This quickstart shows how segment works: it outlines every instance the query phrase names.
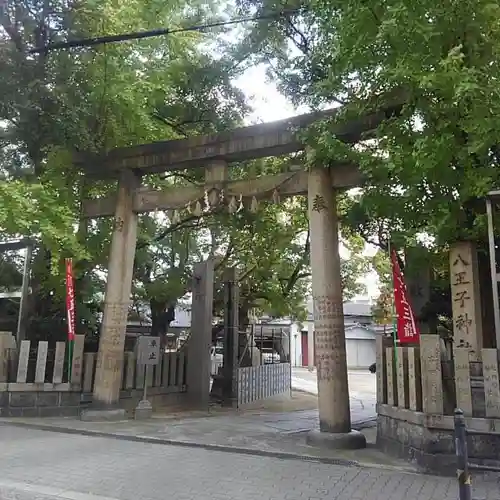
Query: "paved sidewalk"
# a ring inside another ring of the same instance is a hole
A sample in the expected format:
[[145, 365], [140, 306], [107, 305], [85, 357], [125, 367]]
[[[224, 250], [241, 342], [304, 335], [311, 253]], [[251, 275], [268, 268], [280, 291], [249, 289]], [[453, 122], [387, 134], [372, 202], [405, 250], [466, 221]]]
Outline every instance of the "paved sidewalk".
[[[442, 478], [371, 468], [325, 464], [309, 461], [288, 460], [199, 449], [156, 445], [103, 438], [53, 433], [0, 425], [0, 441], [2, 445], [0, 456], [0, 499], [5, 500], [161, 500], [169, 499], [178, 500], [457, 500], [457, 483], [455, 478]], [[474, 491], [475, 497], [490, 500], [499, 500], [500, 483], [495, 478], [477, 482]]]
[[139, 421], [131, 419], [118, 422], [84, 422], [76, 418], [30, 418], [0, 419], [0, 423], [42, 430], [48, 430], [66, 433], [105, 437], [112, 437], [116, 439], [192, 447], [278, 457], [312, 458], [331, 463], [343, 463], [358, 462], [376, 464], [383, 464], [401, 469], [414, 470], [410, 465], [389, 457], [375, 449], [375, 420], [353, 419], [353, 427], [366, 433], [370, 446], [365, 450], [323, 450], [306, 444], [306, 433], [318, 427], [318, 410], [270, 411], [252, 409], [244, 411], [214, 409], [210, 412], [187, 412], [176, 414], [155, 414], [152, 419]]

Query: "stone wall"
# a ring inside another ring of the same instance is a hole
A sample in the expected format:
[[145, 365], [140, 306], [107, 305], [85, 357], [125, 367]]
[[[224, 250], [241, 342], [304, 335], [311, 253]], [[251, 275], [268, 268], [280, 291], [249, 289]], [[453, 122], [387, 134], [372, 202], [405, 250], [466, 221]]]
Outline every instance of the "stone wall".
[[78, 416], [80, 411], [81, 394], [77, 392], [54, 390], [48, 387], [46, 390], [40, 390], [33, 384], [24, 384], [27, 386], [20, 391], [5, 390], [0, 392], [0, 417], [44, 417], [67, 416]]
[[[174, 410], [176, 407], [183, 408], [188, 405], [188, 401], [186, 387], [184, 386], [179, 388], [168, 388], [164, 389], [160, 388], [150, 388], [147, 393], [147, 397], [154, 409], [165, 407], [169, 407], [169, 410]], [[124, 409], [129, 413], [132, 414], [140, 400], [142, 400], [143, 390], [133, 390], [120, 391], [120, 407]]]
[[454, 474], [456, 469], [453, 414], [455, 407], [463, 410], [469, 432], [469, 452], [472, 462], [487, 464], [500, 458], [500, 423], [499, 350], [482, 348], [479, 359], [471, 359], [467, 349], [455, 348], [450, 359], [443, 349], [438, 335], [421, 335], [419, 345], [395, 348], [389, 345], [390, 339], [380, 337], [377, 342], [377, 395], [378, 423], [377, 446], [386, 452], [408, 460], [429, 473]]
[[[91, 403], [96, 367], [96, 353], [84, 353], [83, 335], [76, 338], [71, 370], [68, 370], [68, 360], [65, 354], [66, 346], [64, 342], [57, 342], [54, 350], [49, 351], [47, 342], [38, 342], [33, 349], [30, 341], [23, 341], [19, 350], [3, 347], [6, 343], [0, 343], [0, 417], [78, 416], [82, 407]], [[120, 403], [125, 409], [134, 408], [142, 397], [144, 384], [147, 384], [148, 398], [154, 406], [175, 405], [184, 402], [186, 390], [186, 355], [183, 351], [164, 353], [158, 365], [149, 367], [146, 373], [143, 367], [137, 365], [135, 353], [126, 351], [124, 358], [122, 383], [120, 394]], [[72, 375], [68, 381], [70, 371]]]
[[[418, 466], [423, 472], [446, 475], [456, 475], [455, 443], [454, 439], [453, 416], [440, 416], [426, 415], [421, 412], [414, 412], [384, 405], [378, 405], [377, 434], [377, 446], [384, 451], [404, 459]], [[468, 418], [467, 423], [468, 430], [479, 434], [468, 435], [468, 443], [470, 462], [480, 464], [500, 466], [500, 419]]]

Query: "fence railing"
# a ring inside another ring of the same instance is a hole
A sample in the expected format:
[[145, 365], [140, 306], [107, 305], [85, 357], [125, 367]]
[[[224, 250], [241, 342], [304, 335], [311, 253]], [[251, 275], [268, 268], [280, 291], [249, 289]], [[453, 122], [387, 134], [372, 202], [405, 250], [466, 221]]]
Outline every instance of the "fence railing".
[[238, 404], [239, 406], [286, 393], [291, 391], [291, 367], [290, 363], [276, 363], [257, 366], [238, 368]]
[[44, 391], [51, 388], [46, 385], [51, 385], [54, 390], [69, 390], [70, 386], [76, 390], [81, 387], [84, 367], [84, 336], [77, 335], [74, 342], [71, 370], [68, 369], [67, 347], [65, 342], [56, 342], [55, 349], [49, 349], [48, 341], [39, 341], [32, 346], [32, 342], [28, 340], [22, 341], [18, 349], [4, 349], [0, 347], [0, 383], [8, 383], [10, 390], [22, 389], [22, 386], [27, 384], [44, 385]]
[[[144, 367], [138, 366], [135, 353], [131, 352], [125, 353], [122, 386], [122, 390], [126, 390], [143, 389], [146, 382], [148, 388], [160, 388], [168, 392], [180, 392], [185, 390], [186, 382], [186, 355], [184, 350], [182, 351], [164, 353], [160, 363], [150, 368], [147, 372], [147, 381]], [[84, 383], [84, 392], [86, 388]]]
[[402, 409], [407, 409], [428, 414], [453, 415], [454, 408], [461, 408], [466, 417], [483, 417], [500, 418], [499, 353], [498, 349], [481, 349], [481, 362], [470, 362], [468, 348], [453, 348], [451, 360], [444, 352], [439, 335], [421, 335], [419, 346], [403, 347], [387, 346], [392, 342], [388, 339], [378, 338], [379, 345], [377, 351], [377, 402]]
[[454, 413], [454, 424], [455, 446], [457, 462], [457, 475], [459, 496], [459, 500], [472, 500], [472, 482], [470, 470], [486, 472], [500, 472], [500, 467], [486, 465], [474, 464], [469, 463], [467, 435], [471, 435], [486, 434], [475, 431], [471, 431], [467, 429], [464, 413], [462, 410], [457, 408]]
[[[56, 391], [77, 391], [87, 393], [92, 393], [95, 378], [97, 359], [97, 352], [84, 352], [84, 336], [78, 334], [75, 339], [70, 371], [68, 367], [67, 346], [65, 342], [56, 342], [55, 348], [49, 350], [49, 343], [45, 341], [40, 341], [33, 346], [31, 341], [22, 341], [19, 349], [0, 349], [0, 390], [15, 391], [31, 390]], [[142, 389], [145, 383], [152, 388], [160, 388], [168, 392], [179, 392], [185, 390], [186, 378], [186, 355], [184, 350], [176, 352], [164, 352], [159, 364], [148, 370], [147, 379], [143, 367], [138, 367], [135, 352], [124, 352], [121, 389], [123, 391]]]
[[[37, 392], [72, 392], [76, 395], [92, 393], [95, 381], [98, 354], [94, 352], [84, 352], [84, 336], [76, 335], [70, 370], [68, 366], [67, 346], [65, 342], [58, 342], [49, 349], [49, 343], [45, 341], [34, 342], [22, 341], [18, 349], [0, 349], [0, 391], [15, 392], [28, 391]], [[179, 351], [163, 353], [160, 363], [146, 371], [143, 366], [138, 366], [135, 352], [125, 352], [123, 360], [121, 390], [125, 398], [130, 391], [143, 389], [145, 384], [156, 394], [186, 392], [187, 349], [183, 349]], [[291, 366], [289, 362], [283, 362], [287, 356], [286, 352], [279, 358], [281, 362], [262, 363], [256, 366], [238, 367], [237, 371], [238, 383], [238, 404], [244, 404], [285, 393], [290, 391]], [[270, 338], [271, 345], [276, 345], [275, 338], [272, 334]], [[211, 371], [218, 371], [217, 361]]]
[[288, 328], [280, 327], [276, 327], [266, 324], [252, 324], [246, 332], [240, 332], [240, 341], [245, 338], [245, 345], [240, 350], [238, 362], [240, 367], [256, 366], [270, 364], [290, 363], [290, 336]]

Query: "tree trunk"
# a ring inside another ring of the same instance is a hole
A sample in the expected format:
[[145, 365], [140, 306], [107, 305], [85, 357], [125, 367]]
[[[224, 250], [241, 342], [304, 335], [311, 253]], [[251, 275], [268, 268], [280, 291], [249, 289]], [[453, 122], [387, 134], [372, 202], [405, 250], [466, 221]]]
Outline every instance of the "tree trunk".
[[166, 336], [170, 324], [175, 318], [175, 306], [169, 305], [167, 301], [161, 301], [154, 299], [150, 299], [151, 316], [152, 318], [151, 335], [161, 337], [161, 345], [162, 349], [165, 349], [166, 343]]

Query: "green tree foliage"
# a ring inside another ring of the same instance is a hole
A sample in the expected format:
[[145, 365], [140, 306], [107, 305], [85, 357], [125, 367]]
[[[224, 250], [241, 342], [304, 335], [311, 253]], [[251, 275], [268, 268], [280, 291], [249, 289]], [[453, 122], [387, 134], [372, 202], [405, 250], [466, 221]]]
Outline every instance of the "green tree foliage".
[[[53, 277], [50, 272], [62, 270], [61, 256], [73, 256], [77, 262], [77, 288], [81, 301], [95, 302], [102, 300], [102, 279], [93, 272], [105, 266], [110, 236], [110, 223], [106, 220], [79, 224], [80, 199], [84, 196], [106, 195], [114, 184], [85, 179], [72, 165], [72, 152], [86, 151], [103, 152], [114, 147], [184, 136], [187, 130], [202, 126], [212, 131], [214, 115], [227, 126], [246, 109], [240, 92], [229, 81], [240, 69], [228, 67], [223, 58], [210, 56], [204, 44], [213, 42], [214, 34], [190, 32], [152, 39], [85, 49], [65, 50], [30, 55], [29, 49], [42, 46], [49, 42], [144, 29], [167, 25], [171, 27], [194, 24], [201, 18], [218, 17], [216, 5], [199, 2], [150, 2], [146, 4], [134, 1], [118, 4], [114, 2], [80, 3], [50, 1], [3, 2], [0, 11], [0, 56], [2, 101], [0, 105], [0, 127], [2, 146], [0, 158], [1, 185], [0, 227], [4, 237], [22, 235], [34, 236], [39, 243], [35, 256], [33, 287], [39, 305], [33, 305], [32, 316], [36, 309], [42, 317], [52, 316], [55, 307], [63, 319], [63, 281], [61, 276]], [[183, 114], [171, 111], [188, 102], [192, 107]], [[80, 306], [79, 315], [88, 316], [85, 306]], [[39, 307], [43, 302], [50, 306], [51, 312]], [[174, 122], [166, 124], [165, 116], [174, 117]], [[201, 115], [193, 116], [192, 109], [197, 109]], [[193, 76], [200, 84], [193, 87]]]
[[[115, 189], [115, 183], [87, 178], [73, 167], [73, 153], [103, 153], [113, 148], [228, 129], [241, 124], [248, 107], [241, 92], [231, 83], [253, 59], [251, 50], [236, 50], [223, 34], [224, 28], [203, 32], [189, 32], [86, 49], [76, 49], [30, 54], [28, 50], [52, 42], [162, 27], [181, 27], [221, 18], [229, 11], [227, 5], [219, 2], [141, 2], [134, 0], [122, 2], [10, 1], [0, 6], [0, 68], [2, 72], [0, 114], [0, 197], [0, 228], [4, 236], [30, 235], [37, 240], [33, 269], [30, 331], [41, 336], [64, 335], [64, 288], [61, 257], [70, 256], [75, 259], [78, 322], [83, 332], [95, 332], [102, 301], [111, 233], [111, 220], [79, 221], [81, 198], [107, 195]], [[302, 305], [309, 290], [309, 250], [304, 199], [273, 204], [263, 203], [254, 214], [248, 207], [234, 215], [219, 209], [199, 216], [183, 211], [180, 223], [173, 223], [171, 213], [141, 215], [134, 275], [135, 306], [141, 318], [147, 309], [157, 332], [164, 331], [172, 319], [175, 305], [189, 290], [194, 263], [210, 255], [219, 258], [218, 274], [226, 264], [238, 266], [242, 280], [242, 317], [245, 321], [250, 310], [265, 311], [274, 315], [303, 315]], [[342, 267], [346, 297], [363, 290], [357, 279], [364, 273], [365, 261], [359, 256], [359, 241], [351, 240], [346, 244], [353, 251]], [[181, 186], [202, 182], [202, 170], [144, 177], [144, 184], [156, 187]], [[242, 165], [233, 171], [240, 176], [277, 171], [287, 167], [285, 163], [269, 161]], [[19, 276], [8, 279], [5, 286], [18, 286]]]
[[[239, 69], [230, 69], [223, 58], [216, 59], [208, 54], [201, 43], [213, 41], [214, 37], [195, 32], [180, 33], [169, 36], [79, 50], [65, 50], [29, 55], [28, 50], [55, 41], [124, 32], [166, 25], [173, 27], [196, 22], [201, 16], [217, 16], [215, 5], [201, 2], [148, 2], [128, 1], [119, 5], [113, 2], [72, 3], [50, 0], [43, 3], [37, 1], [3, 2], [0, 14], [2, 28], [0, 65], [3, 74], [9, 77], [1, 79], [2, 103], [0, 107], [2, 154], [0, 158], [3, 175], [2, 196], [7, 202], [0, 213], [0, 225], [8, 232], [29, 232], [39, 234], [53, 250], [67, 247], [69, 251], [75, 252], [70, 225], [74, 222], [82, 186], [81, 177], [72, 167], [67, 152], [80, 151], [102, 152], [112, 148], [184, 135], [181, 126], [213, 125], [215, 116], [230, 127], [245, 108], [242, 95], [229, 83]], [[174, 116], [171, 124], [165, 116]], [[195, 108], [200, 116], [192, 115]], [[104, 188], [99, 184], [92, 190]]]
[[384, 325], [388, 325], [392, 323], [393, 319], [393, 284], [391, 263], [387, 253], [381, 250], [378, 250], [372, 259], [372, 267], [377, 273], [379, 285], [379, 295], [372, 309], [374, 320], [378, 323]]
[[[308, 137], [316, 158], [320, 163], [346, 158], [359, 163], [368, 181], [348, 212], [344, 222], [386, 251], [388, 236], [398, 249], [412, 242], [418, 232], [434, 236], [437, 254], [445, 255], [449, 244], [461, 239], [474, 239], [479, 245], [481, 261], [486, 255], [484, 205], [483, 198], [489, 190], [498, 186], [500, 86], [498, 81], [500, 41], [499, 5], [489, 0], [446, 0], [442, 2], [395, 0], [385, 2], [318, 0], [302, 4], [300, 12], [282, 19], [278, 24], [252, 27], [252, 40], [261, 47], [260, 56], [269, 60], [272, 74], [284, 92], [297, 103], [318, 107], [345, 105], [345, 110], [339, 116], [338, 122], [367, 110], [362, 101], [369, 96], [396, 93], [405, 97], [405, 103], [399, 115], [385, 121], [361, 147], [349, 147], [334, 138], [329, 122], [318, 125]], [[264, 10], [277, 3], [270, 0], [244, 0], [243, 7]], [[259, 37], [259, 33], [272, 31], [272, 36]], [[441, 277], [443, 266], [437, 266]]]
[[[375, 140], [363, 149], [349, 150], [332, 136], [328, 127], [319, 127], [312, 136], [312, 144], [320, 156], [348, 155], [359, 162], [369, 176], [370, 182], [360, 203], [374, 215], [396, 220], [403, 230], [430, 229], [440, 243], [475, 235], [483, 228], [474, 201], [483, 196], [498, 180], [498, 112], [500, 88], [497, 79], [500, 32], [497, 19], [500, 7], [486, 0], [432, 2], [426, 1], [416, 3], [403, 0], [384, 2], [367, 2], [319, 0], [290, 19], [286, 18], [275, 28], [275, 36], [287, 41], [283, 50], [274, 52], [271, 61], [284, 91], [297, 102], [318, 106], [349, 103], [349, 114], [342, 114], [341, 119], [364, 110], [358, 103], [369, 95], [405, 89], [406, 103], [401, 114], [379, 126]], [[268, 8], [268, 2], [246, 2], [263, 9]]]
[[341, 242], [348, 254], [346, 258], [341, 259], [341, 275], [343, 291], [343, 298], [344, 302], [350, 300], [356, 296], [366, 293], [366, 287], [361, 279], [370, 271], [370, 259], [364, 254], [365, 246], [364, 240], [358, 235], [347, 234], [341, 238]]

